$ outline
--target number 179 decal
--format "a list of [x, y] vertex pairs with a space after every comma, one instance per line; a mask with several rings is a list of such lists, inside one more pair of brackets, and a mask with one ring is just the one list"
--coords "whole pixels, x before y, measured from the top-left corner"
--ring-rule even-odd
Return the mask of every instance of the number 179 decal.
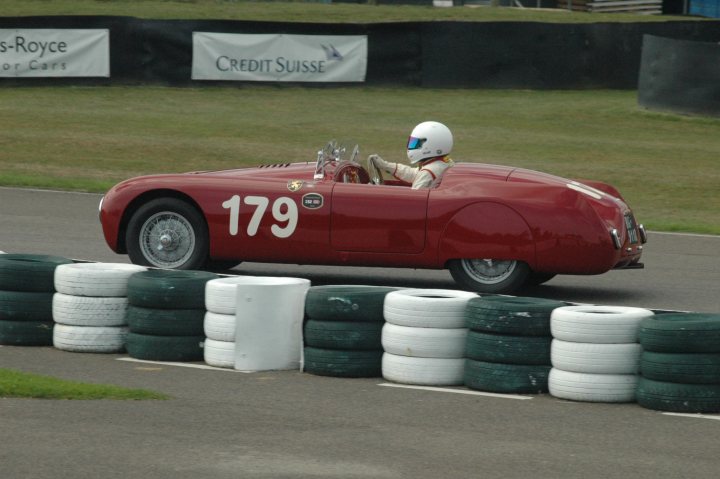
[[[259, 230], [260, 223], [268, 208], [270, 201], [267, 197], [257, 196], [247, 196], [243, 198], [239, 195], [234, 195], [228, 200], [222, 203], [222, 208], [230, 210], [229, 227], [229, 235], [236, 236], [239, 230], [239, 223], [241, 204], [255, 208], [247, 227], [246, 231], [248, 236], [255, 236]], [[298, 209], [295, 201], [287, 197], [279, 197], [273, 203], [271, 209], [271, 213], [275, 221], [279, 223], [287, 223], [283, 226], [276, 224], [271, 225], [271, 231], [273, 235], [279, 238], [286, 238], [292, 235], [297, 227], [298, 217]]]

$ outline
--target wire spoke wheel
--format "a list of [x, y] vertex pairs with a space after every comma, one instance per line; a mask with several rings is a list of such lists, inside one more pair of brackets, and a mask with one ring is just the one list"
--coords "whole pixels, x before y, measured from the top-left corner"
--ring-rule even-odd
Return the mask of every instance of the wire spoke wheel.
[[140, 246], [145, 257], [155, 266], [166, 268], [172, 268], [184, 264], [192, 254], [195, 248], [195, 234], [191, 224], [184, 217], [172, 212], [161, 212], [151, 216], [141, 227], [140, 236]]
[[517, 265], [517, 261], [513, 260], [508, 261], [504, 260], [482, 259], [462, 259], [462, 266], [467, 274], [476, 281], [486, 284], [497, 284], [509, 278], [514, 272]]
[[527, 278], [530, 272], [528, 265], [522, 261], [514, 260], [480, 259], [460, 259], [449, 261], [449, 269], [456, 282], [465, 288], [475, 292], [496, 294], [498, 293], [509, 294], [521, 287]]

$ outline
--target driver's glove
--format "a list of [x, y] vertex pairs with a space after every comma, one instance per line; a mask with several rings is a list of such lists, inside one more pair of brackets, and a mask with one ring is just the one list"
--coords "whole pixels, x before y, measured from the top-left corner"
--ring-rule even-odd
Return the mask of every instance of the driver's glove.
[[392, 174], [396, 167], [395, 163], [388, 162], [383, 159], [377, 154], [371, 154], [368, 158], [368, 160], [373, 162], [378, 168], [388, 173]]

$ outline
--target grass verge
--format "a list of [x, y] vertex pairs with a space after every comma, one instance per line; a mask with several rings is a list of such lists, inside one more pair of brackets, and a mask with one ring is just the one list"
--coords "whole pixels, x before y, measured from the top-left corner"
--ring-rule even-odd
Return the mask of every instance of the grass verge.
[[359, 142], [362, 154], [379, 153], [388, 160], [405, 161], [404, 141], [415, 123], [432, 118], [446, 123], [456, 136], [453, 157], [459, 161], [473, 161], [529, 168], [571, 178], [588, 178], [608, 182], [619, 188], [646, 227], [657, 230], [720, 234], [720, 120], [646, 112], [637, 106], [635, 91], [529, 91], [400, 89], [363, 87], [328, 89], [254, 86], [238, 88], [94, 87], [0, 88], [0, 185], [102, 192], [120, 180], [143, 174], [234, 168], [269, 163], [314, 161], [315, 151], [332, 137]]
[[94, 400], [100, 399], [131, 400], [168, 399], [168, 396], [155, 392], [139, 389], [128, 389], [110, 385], [89, 384], [63, 380], [51, 377], [33, 374], [7, 369], [0, 369], [0, 398], [24, 398]]

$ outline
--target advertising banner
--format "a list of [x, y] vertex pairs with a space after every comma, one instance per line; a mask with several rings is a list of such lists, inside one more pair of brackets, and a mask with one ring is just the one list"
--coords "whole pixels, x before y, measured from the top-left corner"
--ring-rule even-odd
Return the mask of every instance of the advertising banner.
[[0, 29], [0, 77], [110, 77], [109, 29], [79, 30], [75, 29]]
[[295, 82], [365, 82], [367, 64], [367, 35], [341, 35], [335, 36], [317, 35], [263, 34], [234, 34], [193, 32], [193, 43], [192, 80], [223, 80], [276, 82], [280, 81]]

